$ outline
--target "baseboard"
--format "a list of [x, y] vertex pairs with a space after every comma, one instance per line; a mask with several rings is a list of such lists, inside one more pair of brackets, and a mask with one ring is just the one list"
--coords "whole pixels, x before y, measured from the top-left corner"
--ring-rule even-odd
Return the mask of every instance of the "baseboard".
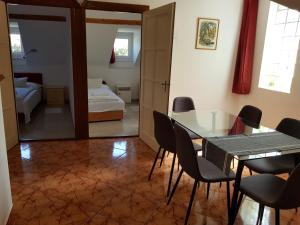
[[12, 204], [9, 210], [9, 212], [6, 219], [3, 221], [5, 221], [5, 225], [7, 224], [12, 210], [13, 206], [13, 204]]

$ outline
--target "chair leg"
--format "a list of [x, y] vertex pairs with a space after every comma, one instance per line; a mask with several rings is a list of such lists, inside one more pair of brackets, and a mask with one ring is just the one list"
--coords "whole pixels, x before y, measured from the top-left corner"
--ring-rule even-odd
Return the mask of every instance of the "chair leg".
[[196, 180], [195, 179], [194, 184], [190, 200], [186, 215], [185, 220], [185, 221], [184, 225], [187, 225], [190, 214], [192, 207], [195, 195], [197, 185], [198, 181]]
[[170, 152], [168, 150], [167, 157], [168, 158]]
[[235, 167], [235, 162], [233, 158], [232, 162], [233, 170]]
[[209, 199], [210, 187], [210, 182], [208, 182], [207, 185], [207, 201]]
[[178, 172], [180, 170], [180, 166], [179, 159], [178, 160]]
[[227, 188], [226, 186], [227, 192], [227, 204], [228, 218], [230, 217], [230, 200], [231, 202], [230, 195], [230, 183], [228, 180], [226, 183]]
[[251, 176], [253, 175], [252, 171], [253, 170], [249, 169], [249, 172]]
[[259, 204], [259, 210], [258, 214], [257, 223], [255, 224], [259, 225], [262, 224], [263, 217], [264, 211], [264, 207], [266, 207], [262, 204]]
[[165, 155], [166, 151], [166, 149], [164, 149], [161, 160], [160, 165], [161, 168]]
[[243, 193], [240, 193], [237, 205], [237, 214], [239, 210], [243, 199], [244, 195]]
[[155, 167], [157, 161], [160, 153], [161, 151], [161, 147], [159, 147], [159, 149], [157, 153], [152, 167], [150, 173], [148, 177], [148, 181], [150, 181], [151, 177]]
[[172, 164], [170, 174], [168, 186], [167, 193], [167, 197], [168, 197], [170, 192], [172, 181], [172, 179], [174, 168], [176, 157], [176, 153], [174, 153]]
[[275, 225], [280, 225], [280, 210], [279, 209], [275, 209]]
[[167, 204], [168, 205], [169, 205], [175, 192], [181, 177], [183, 173], [183, 169], [182, 168], [175, 183], [170, 196], [169, 197]]

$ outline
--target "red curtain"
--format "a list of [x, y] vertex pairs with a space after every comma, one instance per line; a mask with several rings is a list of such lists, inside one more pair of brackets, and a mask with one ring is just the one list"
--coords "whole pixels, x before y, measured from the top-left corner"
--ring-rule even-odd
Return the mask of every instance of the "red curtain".
[[114, 64], [116, 61], [116, 59], [114, 50], [113, 48], [110, 60], [110, 64]]
[[256, 32], [257, 23], [258, 5], [259, 0], [244, 0], [244, 6], [243, 13], [241, 30], [238, 51], [233, 83], [232, 92], [239, 94], [249, 94], [250, 92], [252, 80], [252, 74], [254, 55]]

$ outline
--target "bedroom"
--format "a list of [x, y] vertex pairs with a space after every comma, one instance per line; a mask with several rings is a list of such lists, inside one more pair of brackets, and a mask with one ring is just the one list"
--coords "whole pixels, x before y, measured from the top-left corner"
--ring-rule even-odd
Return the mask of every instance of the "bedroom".
[[73, 101], [73, 88], [70, 35], [70, 14], [68, 10], [61, 8], [42, 7], [19, 5], [8, 5], [10, 34], [11, 42], [16, 106], [18, 114], [18, 123], [20, 140], [42, 140], [57, 139], [74, 138], [75, 136], [73, 121], [74, 116]]
[[90, 137], [111, 137], [138, 136], [139, 122], [139, 100], [140, 78], [140, 59], [141, 37], [141, 14], [100, 11], [94, 10], [86, 10], [87, 57], [88, 81], [89, 128]]

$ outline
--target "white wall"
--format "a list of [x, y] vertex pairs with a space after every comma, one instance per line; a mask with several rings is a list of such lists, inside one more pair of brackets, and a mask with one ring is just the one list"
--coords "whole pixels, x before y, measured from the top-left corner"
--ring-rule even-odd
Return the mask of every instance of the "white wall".
[[[130, 26], [98, 24], [93, 24], [87, 23], [87, 53], [88, 73], [88, 77], [93, 78], [99, 77], [106, 81], [112, 90], [116, 91], [116, 85], [128, 85], [132, 87], [132, 99], [138, 99], [139, 97], [140, 69], [139, 56], [141, 36], [140, 26]], [[109, 63], [114, 43], [114, 41], [118, 31], [121, 32], [126, 32], [130, 31], [134, 33], [134, 46], [140, 45], [138, 47], [134, 47], [134, 63], [117, 62], [111, 66]], [[141, 19], [141, 14], [125, 13], [115, 13], [111, 12], [86, 10], [87, 18], [125, 19], [130, 19], [132, 20]]]
[[68, 9], [44, 7], [17, 5], [9, 5], [9, 12], [13, 13], [47, 15], [65, 16], [68, 20], [65, 22], [43, 21], [17, 20], [11, 20], [18, 22], [25, 52], [27, 52], [31, 49], [37, 49], [37, 53], [32, 53], [27, 56], [26, 60], [13, 60], [13, 66], [14, 72], [35, 72], [43, 74], [43, 81], [45, 86], [53, 85], [60, 86], [64, 86], [66, 89], [66, 97], [68, 100], [69, 91], [67, 90], [70, 85], [70, 78], [72, 75], [70, 69], [70, 56], [71, 48], [70, 25], [70, 14]]
[[[232, 81], [240, 27], [242, 10], [243, 0], [232, 0], [228, 1], [212, 0], [176, 0], [176, 6], [175, 25], [173, 51], [173, 57], [170, 96], [170, 106], [174, 97], [182, 95], [186, 96], [190, 96], [194, 99], [197, 108], [220, 108], [229, 111], [233, 110], [236, 111], [237, 105], [237, 97], [231, 94]], [[220, 19], [220, 28], [218, 42], [218, 47], [216, 51], [195, 50], [195, 44], [197, 20], [198, 17], [207, 17]], [[113, 2], [139, 4], [145, 4], [150, 6], [150, 8], [155, 8], [173, 2], [172, 0], [119, 0], [109, 1]]]
[[[196, 99], [196, 108], [222, 108], [231, 112], [237, 113], [243, 105], [250, 104], [255, 105], [261, 108], [263, 112], [262, 123], [268, 126], [275, 127], [283, 117], [292, 117], [300, 119], [300, 108], [299, 104], [300, 90], [300, 72], [299, 53], [292, 87], [291, 94], [286, 94], [257, 88], [258, 84], [262, 57], [265, 34], [269, 0], [260, 0], [254, 64], [253, 75], [252, 90], [250, 94], [245, 96], [232, 94], [231, 90], [240, 28], [243, 0], [220, 1], [216, 0], [192, 0], [178, 1], [176, 6], [175, 30], [173, 57], [170, 104], [175, 96], [182, 95], [188, 95]], [[194, 47], [196, 24], [196, 17], [220, 18], [220, 32], [217, 51], [211, 51], [195, 50]], [[117, 0], [112, 2], [140, 4], [146, 4], [153, 8], [172, 2], [168, 0]]]
[[298, 52], [298, 58], [295, 71], [295, 74], [290, 94], [282, 93], [264, 89], [258, 88], [259, 78], [264, 45], [266, 28], [268, 16], [269, 0], [260, 0], [259, 9], [256, 42], [255, 56], [254, 63], [253, 76], [252, 89], [250, 95], [238, 97], [239, 108], [246, 104], [250, 104], [255, 105], [261, 108], [263, 112], [262, 123], [268, 126], [275, 127], [283, 117], [290, 117], [300, 119], [300, 107], [299, 103], [300, 95], [300, 55]]
[[[8, 219], [12, 206], [12, 202], [11, 191], [9, 175], [7, 157], [7, 152], [4, 129], [3, 113], [2, 108], [2, 104], [1, 91], [0, 92], [0, 225], [5, 225]], [[0, 89], [1, 89], [1, 85], [0, 84]]]

